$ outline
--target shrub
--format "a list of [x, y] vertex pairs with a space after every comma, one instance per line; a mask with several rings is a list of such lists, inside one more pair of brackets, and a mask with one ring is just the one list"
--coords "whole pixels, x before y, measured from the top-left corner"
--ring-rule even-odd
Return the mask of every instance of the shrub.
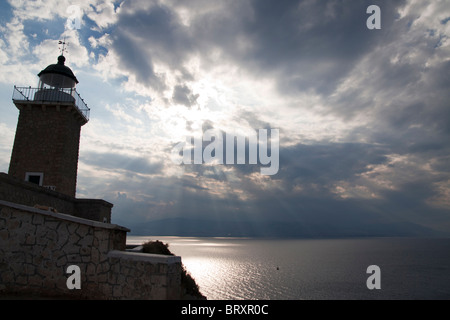
[[185, 291], [185, 293], [191, 296], [202, 299], [206, 299], [201, 293], [199, 289], [199, 287], [195, 281], [195, 280], [187, 271], [184, 266], [182, 266], [181, 281], [182, 290], [183, 288]]
[[155, 241], [149, 241], [143, 244], [143, 252], [146, 253], [156, 254], [167, 255], [174, 255], [168, 248], [168, 244], [164, 244], [163, 242], [157, 240]]

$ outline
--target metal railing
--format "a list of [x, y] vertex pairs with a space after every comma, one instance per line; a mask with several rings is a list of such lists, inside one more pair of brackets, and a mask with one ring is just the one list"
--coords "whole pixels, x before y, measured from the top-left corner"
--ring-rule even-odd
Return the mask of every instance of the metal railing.
[[43, 88], [21, 87], [14, 86], [13, 96], [12, 99], [18, 101], [48, 102], [73, 103], [82, 116], [88, 121], [89, 119], [90, 110], [87, 105], [74, 88]]

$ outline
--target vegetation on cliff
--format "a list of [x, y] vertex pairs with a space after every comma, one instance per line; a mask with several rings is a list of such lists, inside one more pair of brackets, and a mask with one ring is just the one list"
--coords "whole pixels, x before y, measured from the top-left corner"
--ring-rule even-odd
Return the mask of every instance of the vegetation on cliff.
[[[181, 285], [186, 295], [188, 295], [198, 299], [205, 299], [205, 296], [202, 295], [197, 284], [194, 279], [186, 269], [184, 265], [182, 265], [181, 280]], [[149, 241], [144, 243], [143, 246], [142, 252], [146, 253], [166, 255], [175, 255], [168, 249], [169, 245], [162, 242], [158, 240], [154, 241]]]

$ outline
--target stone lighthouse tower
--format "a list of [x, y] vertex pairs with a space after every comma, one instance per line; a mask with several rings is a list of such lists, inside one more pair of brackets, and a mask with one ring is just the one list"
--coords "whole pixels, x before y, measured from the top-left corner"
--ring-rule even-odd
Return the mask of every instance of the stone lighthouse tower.
[[89, 109], [77, 92], [75, 87], [78, 81], [71, 69], [65, 65], [65, 58], [62, 54], [57, 60], [57, 64], [51, 64], [38, 74], [39, 79], [38, 88], [26, 87], [14, 87], [13, 102], [20, 112], [11, 158], [9, 170], [9, 175], [70, 196], [75, 197], [76, 189], [79, 147], [81, 127], [88, 122]]

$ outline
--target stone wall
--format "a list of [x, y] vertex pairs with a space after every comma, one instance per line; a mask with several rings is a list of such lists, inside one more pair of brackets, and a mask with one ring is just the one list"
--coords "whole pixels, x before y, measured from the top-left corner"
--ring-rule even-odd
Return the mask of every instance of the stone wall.
[[172, 300], [181, 298], [181, 273], [182, 269], [181, 264], [181, 258], [177, 256], [168, 256], [152, 254], [117, 251], [110, 251], [108, 255], [110, 266], [110, 275], [112, 275], [109, 284], [108, 293], [114, 298], [126, 297], [128, 299], [167, 299]]
[[[125, 251], [127, 229], [116, 225], [98, 222], [64, 214], [41, 210], [0, 200], [0, 293], [18, 293], [54, 297], [65, 297], [81, 299], [179, 299], [181, 295], [181, 257], [153, 255]], [[68, 289], [66, 282], [69, 276], [67, 269], [71, 264], [80, 267], [81, 289]]]
[[12, 152], [9, 170], [9, 174], [20, 179], [24, 179], [26, 172], [43, 172], [43, 185], [55, 187], [58, 192], [74, 197], [76, 192], [77, 174], [81, 125], [74, 103], [41, 102], [14, 100], [16, 107], [20, 110]]
[[77, 199], [61, 193], [54, 191], [45, 188], [18, 178], [13, 177], [4, 173], [0, 173], [0, 200], [21, 204], [33, 207], [36, 205], [45, 206], [54, 208], [58, 212], [101, 222], [111, 222], [111, 212], [113, 204], [100, 199]]
[[79, 217], [95, 221], [105, 222], [110, 223], [111, 221], [111, 210], [113, 206], [112, 204], [106, 201], [99, 199], [74, 199], [73, 204], [74, 208], [73, 211], [73, 215]]

